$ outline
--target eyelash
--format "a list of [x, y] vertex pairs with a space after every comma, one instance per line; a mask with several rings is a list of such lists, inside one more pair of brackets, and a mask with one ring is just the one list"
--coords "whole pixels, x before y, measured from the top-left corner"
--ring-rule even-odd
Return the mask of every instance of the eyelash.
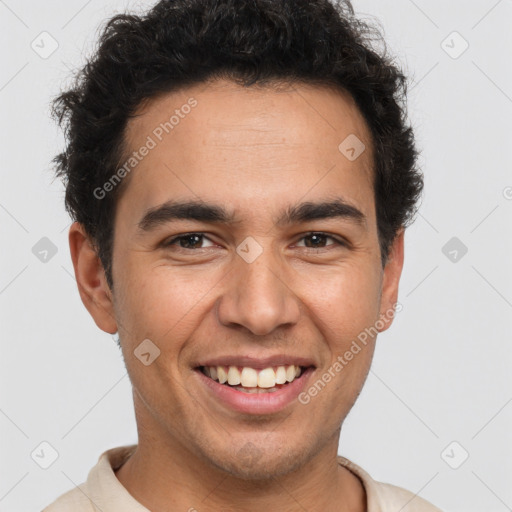
[[[302, 236], [299, 240], [302, 240], [314, 236], [318, 236], [323, 237], [327, 239], [331, 239], [334, 243], [327, 246], [336, 245], [343, 247], [348, 247], [348, 243], [344, 241], [326, 233], [322, 232], [318, 232], [310, 232]], [[195, 235], [211, 241], [204, 233], [198, 232], [192, 232], [180, 235], [179, 235], [163, 243], [163, 247], [169, 247], [176, 244], [179, 241]], [[307, 247], [303, 247], [310, 250], [322, 249], [326, 249], [326, 247]], [[178, 248], [187, 251], [199, 250], [204, 248], [192, 249], [188, 248], [180, 247]]]

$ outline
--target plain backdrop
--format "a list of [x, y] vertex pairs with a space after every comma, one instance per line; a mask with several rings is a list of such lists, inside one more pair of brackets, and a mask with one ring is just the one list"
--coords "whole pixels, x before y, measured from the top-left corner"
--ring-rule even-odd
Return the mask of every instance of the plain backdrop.
[[[500, 512], [512, 509], [512, 353], [510, 332], [512, 313], [512, 139], [511, 0], [392, 0], [353, 0], [358, 15], [380, 25], [391, 51], [410, 78], [409, 114], [421, 152], [420, 163], [425, 175], [425, 194], [417, 220], [406, 234], [406, 260], [399, 298], [404, 307], [390, 330], [379, 337], [373, 365], [363, 392], [344, 424], [339, 452], [360, 465], [376, 479], [405, 487], [450, 512]], [[69, 220], [63, 206], [63, 186], [52, 177], [51, 158], [63, 149], [63, 136], [49, 117], [49, 101], [68, 83], [72, 70], [82, 65], [97, 38], [99, 27], [108, 17], [127, 8], [138, 11], [153, 2], [82, 0], [53, 1], [1, 0], [0, 5], [0, 65], [1, 151], [0, 218], [1, 240], [0, 285], [1, 337], [0, 374], [0, 512], [38, 511], [83, 480], [104, 450], [137, 441], [130, 386], [120, 353], [111, 336], [99, 331], [81, 304], [74, 280], [67, 242]], [[40, 461], [35, 454], [45, 452], [46, 461]]]

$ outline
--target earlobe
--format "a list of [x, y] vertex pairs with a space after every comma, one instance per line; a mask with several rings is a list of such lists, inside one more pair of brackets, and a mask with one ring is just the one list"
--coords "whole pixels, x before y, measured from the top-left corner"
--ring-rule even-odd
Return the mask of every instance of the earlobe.
[[100, 329], [111, 334], [117, 333], [117, 325], [115, 319], [111, 291], [107, 283], [103, 267], [94, 247], [81, 224], [75, 222], [70, 226], [69, 237], [70, 250], [79, 292], [83, 303]]
[[394, 317], [400, 308], [396, 307], [398, 296], [399, 283], [403, 266], [404, 256], [404, 229], [401, 229], [397, 234], [393, 242], [389, 252], [388, 259], [384, 268], [382, 285], [380, 315], [379, 324], [383, 328], [379, 328], [379, 332], [387, 330], [391, 325]]

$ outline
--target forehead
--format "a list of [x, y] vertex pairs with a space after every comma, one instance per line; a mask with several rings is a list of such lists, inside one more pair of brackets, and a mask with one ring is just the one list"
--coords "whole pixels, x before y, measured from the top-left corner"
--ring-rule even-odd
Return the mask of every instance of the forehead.
[[149, 147], [129, 176], [127, 195], [132, 197], [135, 190], [139, 207], [148, 209], [173, 197], [203, 199], [221, 202], [231, 201], [234, 208], [241, 207], [249, 201], [269, 205], [272, 200], [296, 202], [302, 194], [306, 200], [332, 192], [349, 194], [355, 202], [366, 202], [370, 194], [373, 204], [373, 151], [370, 134], [364, 118], [348, 93], [330, 88], [296, 83], [285, 87], [243, 87], [230, 81], [217, 80], [161, 95], [144, 102], [127, 125], [125, 140], [130, 152]]

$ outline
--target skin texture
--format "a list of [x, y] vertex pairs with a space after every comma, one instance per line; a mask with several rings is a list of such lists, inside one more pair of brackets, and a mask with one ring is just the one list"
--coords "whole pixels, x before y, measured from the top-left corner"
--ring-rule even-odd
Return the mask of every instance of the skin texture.
[[[295, 84], [287, 89], [243, 88], [228, 81], [216, 81], [160, 96], [145, 103], [127, 126], [126, 141], [131, 151], [140, 147], [155, 129], [193, 96], [198, 105], [143, 159], [128, 177], [116, 211], [113, 257], [113, 292], [108, 288], [100, 261], [81, 226], [75, 223], [70, 229], [70, 246], [81, 298], [100, 329], [110, 333], [119, 332], [124, 358], [132, 384], [139, 439], [138, 450], [115, 475], [136, 499], [151, 510], [259, 511], [264, 510], [365, 511], [366, 497], [359, 479], [336, 463], [340, 427], [360, 392], [369, 370], [376, 340], [372, 339], [307, 406], [295, 401], [277, 414], [253, 415], [236, 413], [210, 397], [193, 369], [201, 358], [234, 355], [263, 356], [286, 353], [311, 358], [316, 367], [307, 387], [320, 378], [347, 349], [362, 331], [387, 314], [396, 302], [403, 261], [403, 231], [396, 237], [384, 270], [380, 258], [372, 181], [372, 150], [369, 129], [350, 96], [327, 88]], [[163, 223], [143, 233], [137, 225], [148, 210], [170, 200], [196, 200], [223, 205], [236, 219], [230, 225], [182, 219]], [[330, 218], [279, 226], [274, 222], [285, 209], [305, 201], [316, 202], [341, 198], [365, 214], [362, 224], [348, 218]], [[360, 157], [350, 162], [337, 148], [349, 134], [355, 134], [367, 147]], [[133, 352], [144, 339], [150, 339], [160, 349], [160, 356], [145, 367]], [[247, 263], [235, 250], [250, 235], [264, 251], [253, 263]], [[195, 247], [163, 244], [173, 237], [192, 232], [206, 235]], [[348, 243], [341, 245], [328, 236], [310, 247], [310, 231], [320, 231]], [[380, 330], [390, 327], [387, 319]]]

